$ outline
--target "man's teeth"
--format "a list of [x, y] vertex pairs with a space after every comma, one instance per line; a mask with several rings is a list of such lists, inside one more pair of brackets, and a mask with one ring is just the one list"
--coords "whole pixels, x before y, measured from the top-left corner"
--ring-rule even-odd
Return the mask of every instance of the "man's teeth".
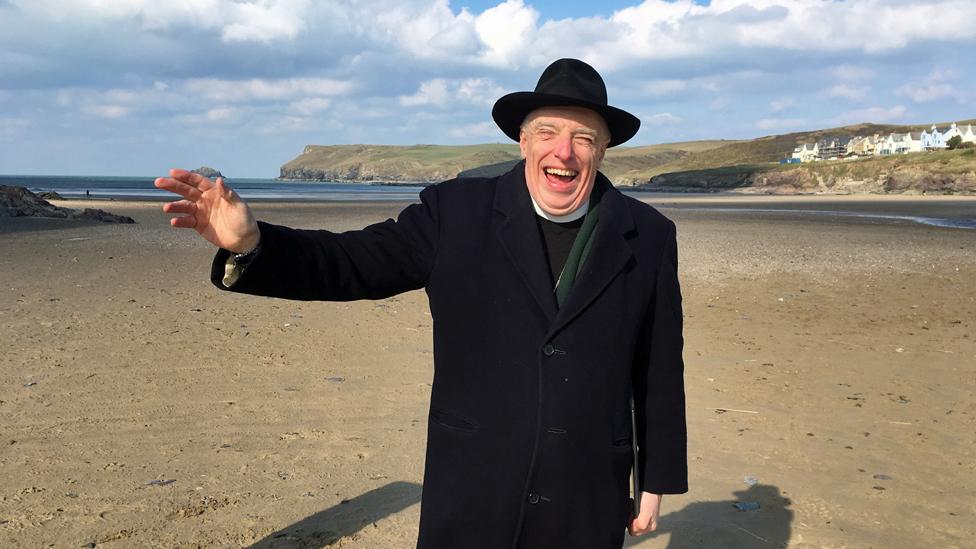
[[568, 177], [575, 177], [578, 172], [571, 170], [560, 169], [554, 168], [545, 168], [545, 173], [553, 175]]

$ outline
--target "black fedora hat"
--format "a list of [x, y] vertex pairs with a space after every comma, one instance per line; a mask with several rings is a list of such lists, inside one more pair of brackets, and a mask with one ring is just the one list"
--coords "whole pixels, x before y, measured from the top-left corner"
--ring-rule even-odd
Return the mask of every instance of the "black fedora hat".
[[495, 104], [492, 111], [493, 118], [502, 131], [513, 140], [519, 141], [520, 127], [527, 115], [534, 110], [542, 107], [561, 106], [576, 106], [590, 109], [601, 115], [608, 125], [611, 135], [609, 147], [618, 145], [628, 140], [636, 134], [640, 126], [640, 120], [628, 112], [608, 105], [606, 87], [602, 78], [594, 68], [582, 61], [575, 59], [564, 58], [556, 61], [549, 65], [542, 74], [533, 92], [517, 92], [508, 94], [500, 98]]

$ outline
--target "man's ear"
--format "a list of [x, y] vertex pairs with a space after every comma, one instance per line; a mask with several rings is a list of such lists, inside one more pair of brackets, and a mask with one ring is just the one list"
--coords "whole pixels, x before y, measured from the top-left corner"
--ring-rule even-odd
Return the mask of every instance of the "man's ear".
[[520, 129], [519, 139], [519, 143], [520, 151], [521, 158], [525, 159], [526, 157], [527, 136], [524, 129]]

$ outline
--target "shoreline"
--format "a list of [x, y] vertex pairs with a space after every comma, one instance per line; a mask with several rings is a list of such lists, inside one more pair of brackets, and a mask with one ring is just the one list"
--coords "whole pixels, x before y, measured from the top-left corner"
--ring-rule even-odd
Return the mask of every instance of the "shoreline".
[[[976, 229], [976, 197], [963, 196], [845, 195], [813, 195], [795, 196], [773, 195], [665, 195], [649, 196], [641, 194], [632, 197], [658, 208], [666, 214], [675, 211], [689, 212], [697, 211], [702, 214], [753, 216], [779, 216], [797, 219], [807, 217], [839, 218], [834, 221], [886, 222], [895, 223], [908, 222], [954, 229], [969, 230]], [[400, 209], [418, 201], [389, 198], [377, 199], [313, 200], [281, 199], [252, 199], [247, 201], [256, 208], [277, 207], [289, 209], [311, 208], [317, 205], [361, 208], [372, 206]], [[92, 207], [102, 209], [111, 213], [113, 208], [125, 208], [140, 205], [159, 207], [168, 200], [83, 199], [50, 200], [55, 205], [72, 208]]]

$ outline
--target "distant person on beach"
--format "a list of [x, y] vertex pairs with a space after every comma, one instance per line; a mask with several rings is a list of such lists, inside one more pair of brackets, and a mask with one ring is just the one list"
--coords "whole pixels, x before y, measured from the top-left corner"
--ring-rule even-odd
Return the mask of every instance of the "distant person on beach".
[[[650, 206], [621, 194], [598, 169], [608, 148], [625, 142], [639, 131], [639, 118], [608, 104], [605, 83], [594, 68], [575, 59], [560, 59], [544, 70], [534, 91], [511, 93], [497, 100], [491, 115], [504, 133], [519, 144], [524, 160], [500, 177], [446, 181], [421, 191], [420, 203], [408, 206], [396, 218], [355, 231], [298, 230], [257, 221], [248, 206], [224, 182], [177, 169], [154, 184], [183, 198], [165, 205], [174, 227], [192, 228], [218, 248], [210, 276], [217, 288], [242, 293], [305, 300], [379, 299], [424, 287], [433, 319], [434, 367], [418, 548], [621, 548], [626, 527], [634, 536], [655, 530], [663, 494], [687, 492], [686, 434], [682, 350], [682, 322], [675, 225]], [[639, 497], [636, 512], [629, 496], [632, 464]]]

